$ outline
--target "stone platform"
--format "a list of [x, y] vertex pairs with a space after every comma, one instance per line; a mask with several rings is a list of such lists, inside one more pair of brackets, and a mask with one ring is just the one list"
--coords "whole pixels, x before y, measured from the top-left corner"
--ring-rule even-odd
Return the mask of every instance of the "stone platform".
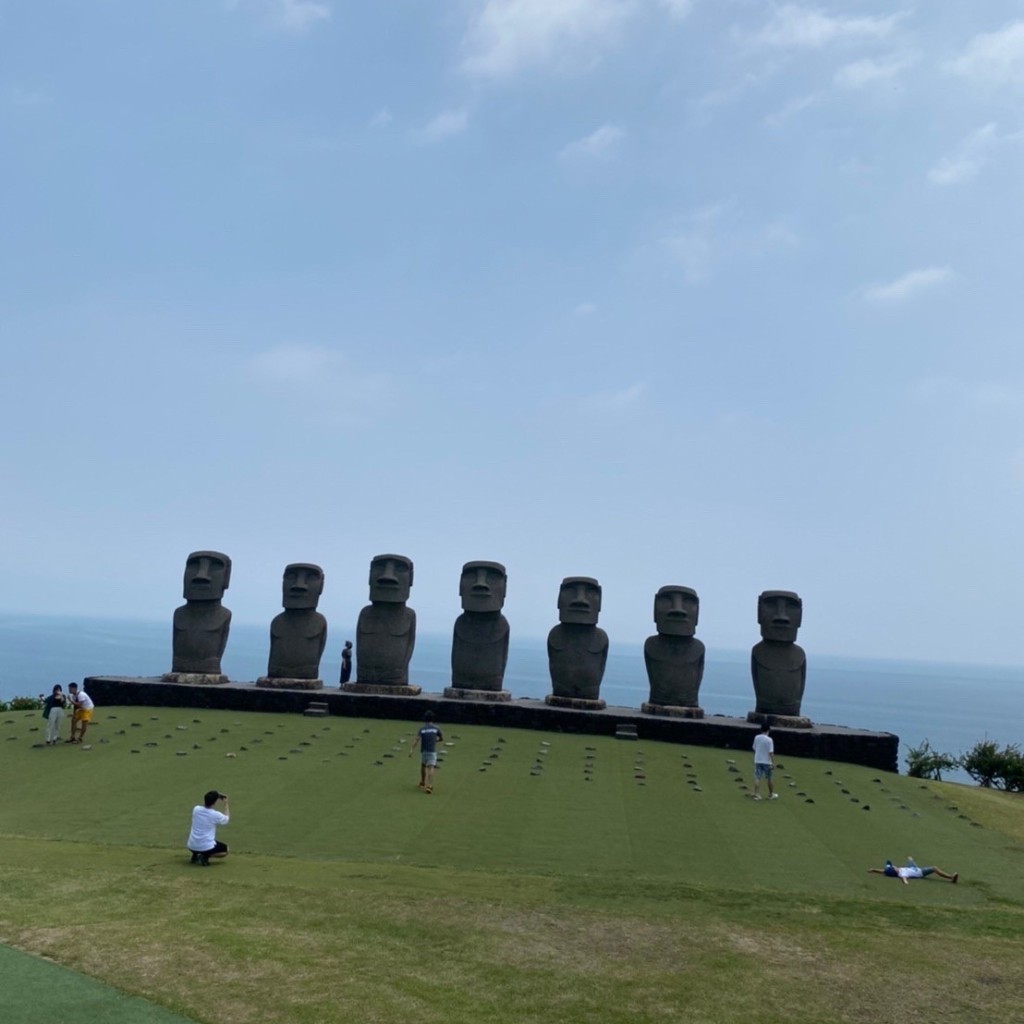
[[[158, 678], [95, 676], [84, 679], [85, 689], [96, 703], [100, 714], [104, 705], [202, 708], [302, 714], [312, 699], [327, 706], [331, 716], [421, 721], [425, 711], [432, 710], [438, 721], [450, 725], [474, 724], [615, 737], [621, 725], [634, 725], [639, 739], [751, 752], [753, 739], [760, 727], [741, 718], [711, 715], [698, 719], [648, 715], [635, 708], [607, 707], [601, 710], [578, 710], [552, 706], [538, 699], [522, 698], [506, 702], [453, 700], [434, 693], [405, 696], [344, 692], [336, 688], [316, 690], [293, 690], [257, 687], [253, 684], [201, 685], [165, 682]], [[800, 756], [862, 765], [889, 772], [898, 772], [898, 736], [829, 725], [816, 725], [802, 729], [772, 728], [777, 755]]]

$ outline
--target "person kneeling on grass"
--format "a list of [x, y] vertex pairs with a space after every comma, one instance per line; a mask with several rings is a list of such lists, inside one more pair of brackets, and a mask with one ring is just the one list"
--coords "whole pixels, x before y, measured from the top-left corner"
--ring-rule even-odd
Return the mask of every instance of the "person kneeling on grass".
[[421, 760], [419, 788], [424, 789], [427, 794], [431, 794], [433, 790], [433, 779], [437, 762], [437, 741], [443, 741], [443, 735], [441, 731], [433, 722], [433, 714], [430, 710], [424, 714], [424, 724], [419, 730], [416, 738], [409, 751], [410, 758], [417, 746], [421, 745]]
[[919, 867], [913, 858], [908, 856], [906, 864], [902, 867], [897, 868], [891, 860], [886, 860], [883, 868], [869, 868], [868, 873], [878, 873], [886, 876], [899, 878], [904, 885], [909, 884], [909, 879], [922, 879], [934, 874], [953, 883], [958, 881], [959, 876], [958, 872], [949, 874], [934, 866]]
[[[216, 839], [216, 830], [218, 825], [227, 825], [230, 819], [228, 797], [214, 789], [206, 793], [203, 798], [203, 805], [197, 805], [193, 808], [191, 830], [186, 844], [191, 853], [191, 863], [196, 863], [208, 867], [211, 857], [222, 858], [228, 855], [228, 848], [226, 844]], [[223, 812], [217, 810], [214, 805], [219, 801], [223, 801]]]

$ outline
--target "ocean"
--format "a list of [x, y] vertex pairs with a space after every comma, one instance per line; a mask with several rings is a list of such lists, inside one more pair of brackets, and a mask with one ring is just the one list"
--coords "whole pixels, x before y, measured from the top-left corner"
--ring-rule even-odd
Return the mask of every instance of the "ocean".
[[[819, 655], [810, 650], [803, 713], [817, 723], [896, 733], [901, 738], [901, 769], [907, 748], [928, 739], [933, 749], [959, 754], [984, 738], [1000, 743], [1024, 743], [1024, 668], [860, 659]], [[65, 685], [91, 675], [157, 676], [170, 669], [171, 625], [156, 622], [0, 614], [0, 699], [43, 693], [59, 682]], [[707, 713], [743, 717], [754, 704], [747, 651], [709, 651], [699, 701]], [[641, 644], [616, 644], [613, 639], [601, 694], [609, 705], [638, 708], [648, 695]], [[550, 691], [545, 644], [543, 639], [517, 639], [513, 636], [504, 686], [516, 697], [541, 698]], [[248, 682], [265, 673], [269, 646], [267, 627], [233, 623], [222, 667], [233, 681]], [[450, 636], [419, 635], [409, 677], [426, 691], [440, 693], [449, 683]], [[331, 642], [320, 671], [327, 685], [337, 685], [342, 637]], [[951, 772], [946, 778], [969, 782], [965, 775]]]

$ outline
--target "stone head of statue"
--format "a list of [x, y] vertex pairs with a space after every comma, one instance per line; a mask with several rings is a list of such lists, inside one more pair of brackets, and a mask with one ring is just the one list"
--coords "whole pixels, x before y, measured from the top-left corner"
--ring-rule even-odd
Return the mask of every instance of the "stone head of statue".
[[699, 615], [699, 599], [697, 594], [692, 588], [676, 585], [665, 585], [658, 590], [654, 599], [654, 620], [659, 634], [664, 635], [690, 637], [694, 635]]
[[589, 577], [567, 577], [561, 582], [558, 601], [559, 619], [561, 623], [596, 625], [601, 607], [602, 590], [597, 580]]
[[282, 600], [284, 609], [315, 609], [322, 594], [325, 576], [320, 566], [308, 563], [292, 563], [285, 567], [282, 582]]
[[231, 569], [231, 558], [221, 552], [211, 551], [196, 551], [188, 555], [184, 572], [183, 585], [183, 596], [186, 601], [209, 601], [220, 600], [229, 585]]
[[409, 599], [413, 578], [413, 560], [401, 555], [391, 554], [382, 554], [374, 557], [371, 562], [369, 576], [370, 600], [374, 602], [383, 602], [404, 603]]
[[496, 612], [502, 609], [506, 594], [507, 574], [504, 566], [497, 562], [485, 561], [469, 561], [463, 566], [460, 582], [459, 591], [463, 610], [471, 612]]
[[802, 600], [796, 593], [782, 590], [769, 590], [761, 593], [758, 600], [758, 621], [763, 639], [787, 642], [795, 642], [802, 619]]

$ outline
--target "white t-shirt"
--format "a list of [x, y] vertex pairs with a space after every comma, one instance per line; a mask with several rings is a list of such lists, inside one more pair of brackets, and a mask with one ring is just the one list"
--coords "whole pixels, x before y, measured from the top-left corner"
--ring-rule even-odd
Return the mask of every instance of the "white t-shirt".
[[922, 869], [916, 866], [907, 866], [901, 867], [897, 870], [898, 877], [907, 879], [916, 878], [923, 878], [924, 876]]
[[774, 742], [770, 735], [764, 733], [760, 733], [755, 736], [753, 744], [754, 758], [755, 764], [772, 764], [772, 756], [774, 748]]
[[214, 848], [216, 841], [216, 829], [218, 825], [227, 825], [229, 821], [229, 816], [211, 807], [196, 804], [192, 813], [192, 824], [186, 847], [193, 852], [204, 852]]
[[82, 710], [90, 710], [94, 709], [94, 703], [85, 691], [80, 688], [74, 698], [78, 708]]

